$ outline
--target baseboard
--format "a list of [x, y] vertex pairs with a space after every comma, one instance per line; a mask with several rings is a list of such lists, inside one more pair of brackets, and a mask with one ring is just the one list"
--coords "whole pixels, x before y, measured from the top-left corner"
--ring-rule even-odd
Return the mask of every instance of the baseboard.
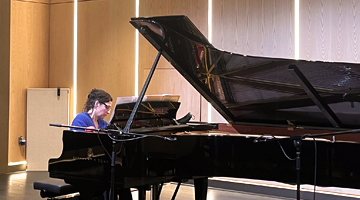
[[6, 171], [10, 172], [23, 171], [27, 170], [26, 169], [26, 164], [19, 164], [21, 165], [8, 166], [8, 170]]
[[[292, 185], [274, 182], [268, 181], [255, 180], [232, 178], [228, 178], [224, 177], [222, 178], [209, 178], [208, 185], [209, 188], [214, 188], [228, 190], [239, 191], [257, 194], [287, 198], [291, 198], [296, 199], [297, 195], [296, 185]], [[351, 189], [343, 188], [334, 188], [316, 187], [316, 191], [315, 200], [355, 200], [360, 198], [360, 190]], [[313, 200], [314, 198], [313, 186], [307, 185], [302, 185], [301, 188], [300, 196], [302, 200]], [[189, 183], [194, 184], [190, 180]]]

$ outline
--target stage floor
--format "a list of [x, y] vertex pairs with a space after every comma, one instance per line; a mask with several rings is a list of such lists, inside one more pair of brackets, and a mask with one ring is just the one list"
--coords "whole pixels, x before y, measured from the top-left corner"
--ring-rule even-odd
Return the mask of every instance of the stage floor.
[[[272, 185], [272, 183], [263, 184], [265, 182], [247, 182], [243, 180], [239, 181], [239, 179], [228, 180], [224, 181], [224, 179], [210, 179], [207, 200], [234, 200], [232, 199], [241, 200], [277, 200], [281, 199], [285, 200], [296, 199], [296, 193], [293, 189], [283, 188], [283, 185], [279, 184]], [[0, 174], [0, 200], [37, 200], [44, 199], [40, 197], [40, 190], [33, 190], [33, 182], [42, 180], [48, 178], [48, 172], [33, 172], [19, 171], [19, 172]], [[194, 189], [192, 183], [186, 183], [181, 186], [177, 195], [176, 200], [189, 200], [194, 199]], [[355, 195], [351, 196], [339, 196], [331, 194], [317, 194], [316, 200], [324, 199], [349, 200], [360, 198], [360, 192], [357, 197], [356, 194], [358, 193], [355, 189]], [[176, 187], [176, 183], [168, 183], [164, 185], [160, 198], [162, 200], [170, 200]], [[302, 193], [302, 199], [314, 199], [310, 191], [306, 193]], [[137, 200], [137, 191], [133, 189], [133, 199]], [[146, 198], [150, 200], [150, 192], [148, 192]]]

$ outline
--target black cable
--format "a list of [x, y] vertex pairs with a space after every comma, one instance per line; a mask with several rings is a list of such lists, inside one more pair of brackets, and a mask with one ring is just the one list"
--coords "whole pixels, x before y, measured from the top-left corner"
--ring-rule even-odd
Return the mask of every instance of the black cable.
[[121, 142], [131, 141], [140, 139], [148, 137], [151, 137], [158, 138], [170, 141], [175, 141], [176, 139], [177, 138], [163, 137], [165, 136], [155, 135], [148, 135], [132, 133], [130, 134], [132, 135], [124, 133], [121, 134], [120, 132], [120, 135], [130, 136], [134, 136], [132, 138], [126, 139], [117, 139], [111, 136], [109, 132], [107, 134], [110, 139], [114, 141]]
[[124, 142], [136, 140], [148, 137], [149, 136], [142, 136], [126, 139], [116, 139], [112, 137], [109, 135], [108, 135], [111, 140], [118, 142]]
[[287, 159], [293, 161], [297, 159], [295, 158], [291, 158], [287, 155], [280, 142], [281, 141], [277, 141], [284, 155]]
[[[316, 198], [316, 190], [317, 174], [317, 145], [315, 137], [312, 137], [314, 142], [314, 155], [315, 153], [314, 158], [314, 185], [313, 196], [313, 200], [317, 199]], [[303, 139], [307, 137], [311, 136], [311, 134], [305, 134], [300, 138]]]
[[97, 136], [100, 143], [106, 153], [109, 157], [111, 160], [111, 157], [109, 153], [106, 149], [100, 138], [100, 129], [98, 129], [97, 132]]
[[[262, 135], [258, 137], [253, 140], [254, 143], [261, 142], [265, 142], [273, 140], [278, 142], [279, 145], [284, 155], [287, 159], [293, 161], [297, 159], [295, 158], [290, 158], [286, 153], [283, 147], [280, 142], [280, 140], [274, 136], [272, 135]], [[265, 137], [266, 136], [268, 137]], [[270, 137], [272, 138], [269, 138]]]
[[[313, 136], [314, 146], [314, 185], [313, 196], [313, 200], [317, 199], [316, 198], [316, 193], [317, 175], [317, 144], [315, 139]], [[287, 159], [293, 161], [297, 159], [295, 158], [290, 158], [286, 153], [284, 149], [279, 140], [277, 141], [284, 155]], [[312, 136], [309, 134], [305, 134], [299, 139], [301, 140], [305, 139], [307, 137]], [[264, 136], [262, 135], [254, 140], [254, 142], [258, 142], [258, 140], [263, 139]], [[268, 135], [272, 137], [272, 139], [278, 139], [274, 136], [270, 135]], [[263, 141], [265, 141], [269, 138], [265, 138], [265, 140]]]
[[315, 200], [316, 196], [316, 189], [317, 173], [317, 146], [315, 138], [313, 138], [314, 144], [314, 150], [315, 154], [314, 158], [315, 156], [314, 164], [315, 162], [314, 171], [314, 194], [313, 199]]

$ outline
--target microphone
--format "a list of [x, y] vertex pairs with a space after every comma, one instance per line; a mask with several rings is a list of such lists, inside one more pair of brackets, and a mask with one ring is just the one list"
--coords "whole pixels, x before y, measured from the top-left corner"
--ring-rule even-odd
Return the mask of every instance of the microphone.
[[275, 137], [270, 135], [262, 135], [258, 137], [253, 140], [253, 143], [264, 142], [271, 141], [269, 140], [275, 139]]
[[177, 139], [178, 138], [165, 137], [164, 136], [164, 140], [172, 141], [176, 141]]
[[65, 125], [59, 124], [51, 123], [48, 125], [58, 127], [63, 127]]

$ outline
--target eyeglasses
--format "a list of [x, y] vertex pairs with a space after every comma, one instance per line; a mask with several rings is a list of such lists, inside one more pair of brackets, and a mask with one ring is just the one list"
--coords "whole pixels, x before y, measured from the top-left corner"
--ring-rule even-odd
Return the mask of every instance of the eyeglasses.
[[107, 110], [110, 110], [111, 106], [112, 105], [108, 105], [103, 102], [99, 102], [99, 103], [104, 105]]

